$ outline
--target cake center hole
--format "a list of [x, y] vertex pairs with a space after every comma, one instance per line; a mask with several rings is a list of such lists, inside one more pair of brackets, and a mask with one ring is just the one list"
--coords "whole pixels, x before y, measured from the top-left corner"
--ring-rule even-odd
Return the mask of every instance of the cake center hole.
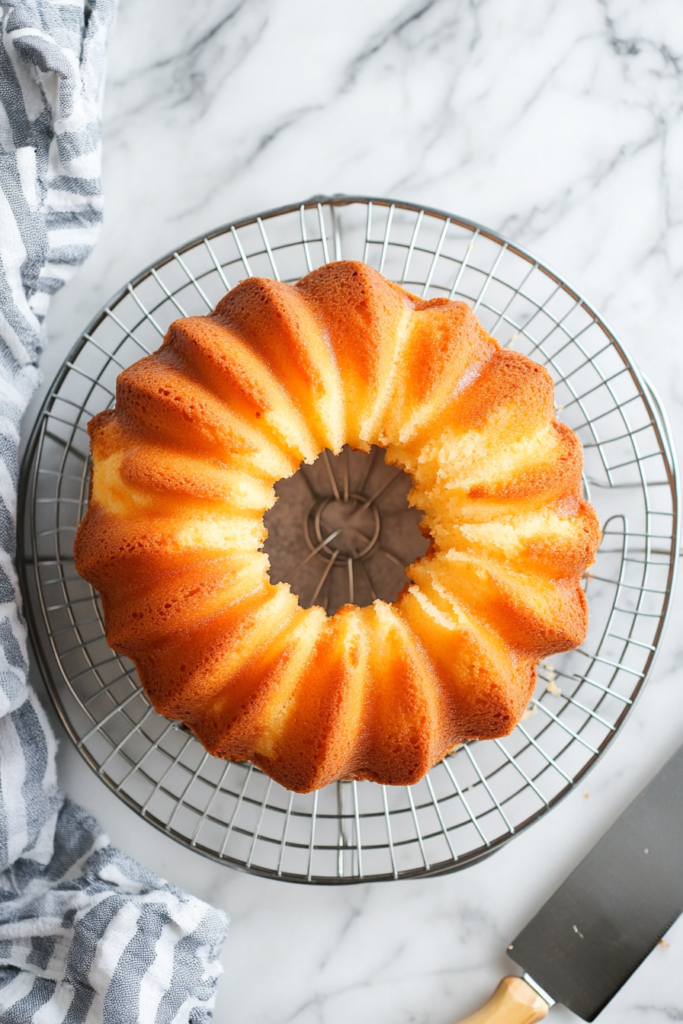
[[413, 483], [407, 473], [385, 462], [382, 449], [375, 447], [367, 454], [346, 446], [338, 457], [325, 450], [312, 466], [304, 466], [292, 477], [276, 484], [277, 503], [264, 517], [268, 535], [264, 548], [270, 559], [269, 577], [272, 583], [289, 582], [302, 606], [321, 605], [330, 616], [344, 604], [368, 605], [378, 598], [392, 603], [407, 583], [405, 568], [426, 552], [430, 542], [418, 530], [422, 512], [408, 505], [407, 496]]

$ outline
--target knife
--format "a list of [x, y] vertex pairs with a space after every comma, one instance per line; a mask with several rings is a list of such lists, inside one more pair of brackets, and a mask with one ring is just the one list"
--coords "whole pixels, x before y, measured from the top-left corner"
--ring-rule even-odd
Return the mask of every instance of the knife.
[[508, 947], [508, 954], [525, 972], [524, 977], [505, 977], [488, 1003], [459, 1024], [531, 1024], [544, 1018], [555, 1001], [562, 1003], [587, 1022], [594, 1020], [663, 936], [683, 910], [683, 745], [615, 822], [586, 857]]

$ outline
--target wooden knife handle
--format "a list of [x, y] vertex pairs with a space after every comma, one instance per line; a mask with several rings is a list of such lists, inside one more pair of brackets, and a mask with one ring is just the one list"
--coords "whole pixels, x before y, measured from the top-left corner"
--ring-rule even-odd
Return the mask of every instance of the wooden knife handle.
[[549, 1009], [548, 1005], [521, 977], [506, 977], [500, 983], [491, 998], [481, 1009], [459, 1022], [459, 1024], [532, 1024], [545, 1018]]

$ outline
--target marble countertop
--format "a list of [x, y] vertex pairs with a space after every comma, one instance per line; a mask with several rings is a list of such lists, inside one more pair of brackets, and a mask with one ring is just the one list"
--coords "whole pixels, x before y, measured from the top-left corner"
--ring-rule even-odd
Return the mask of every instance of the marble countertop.
[[[110, 51], [104, 125], [105, 224], [98, 247], [78, 275], [55, 299], [47, 321], [51, 343], [42, 362], [47, 381], [93, 314], [136, 271], [175, 245], [228, 220], [318, 193], [348, 192], [391, 196], [449, 209], [500, 230], [554, 266], [600, 310], [663, 397], [681, 448], [683, 423], [683, 20], [676, 0], [346, 0], [344, 4], [305, 0], [122, 0]], [[247, 876], [199, 858], [147, 826], [108, 791], [64, 738], [60, 750], [61, 780], [67, 792], [97, 814], [117, 844], [170, 880], [225, 909], [232, 919], [214, 1019], [262, 1024], [341, 1024], [346, 1021], [449, 1024], [479, 1006], [511, 966], [504, 947], [680, 742], [683, 731], [680, 598], [652, 679], [622, 732], [584, 784], [535, 826], [481, 864], [444, 878], [336, 888], [297, 886]], [[683, 1019], [683, 921], [679, 921], [600, 1017], [606, 1023], [654, 1024]], [[558, 1005], [548, 1018], [559, 1023], [578, 1019]]]

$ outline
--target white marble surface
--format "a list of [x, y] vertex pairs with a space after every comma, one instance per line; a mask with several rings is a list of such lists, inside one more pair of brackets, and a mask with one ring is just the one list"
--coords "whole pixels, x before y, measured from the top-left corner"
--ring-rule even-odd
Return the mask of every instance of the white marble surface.
[[[357, 192], [393, 196], [447, 208], [503, 231], [556, 267], [601, 310], [662, 394], [681, 448], [683, 422], [683, 21], [678, 0], [347, 0], [343, 4], [310, 0], [122, 0], [118, 26], [111, 45], [104, 129], [105, 226], [98, 246], [85, 267], [55, 300], [48, 322], [52, 343], [43, 360], [47, 379], [102, 302], [140, 267], [171, 247], [226, 220], [321, 192]], [[232, 918], [215, 1020], [270, 1024], [341, 1024], [346, 1021], [447, 1024], [477, 1007], [509, 967], [504, 947], [682, 738], [683, 708], [680, 628], [674, 619], [652, 681], [622, 733], [581, 790], [487, 862], [449, 877], [424, 881], [318, 889], [261, 880], [203, 861], [144, 825], [95, 778], [65, 739], [61, 746], [61, 774], [67, 791], [99, 815], [115, 842], [173, 881], [226, 909]], [[682, 920], [603, 1013], [601, 1022], [644, 1024], [683, 1020]], [[559, 1006], [549, 1016], [560, 1024], [577, 1018]]]

